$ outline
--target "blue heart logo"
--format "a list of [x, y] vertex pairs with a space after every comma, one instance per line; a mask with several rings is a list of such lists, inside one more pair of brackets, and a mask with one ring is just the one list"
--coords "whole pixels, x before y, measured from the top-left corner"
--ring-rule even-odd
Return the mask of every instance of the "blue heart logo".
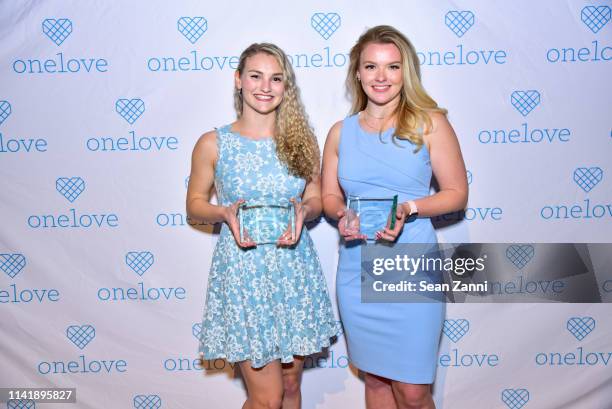
[[26, 264], [26, 260], [23, 254], [14, 253], [10, 254], [5, 253], [0, 255], [0, 269], [11, 278], [14, 278], [24, 268]]
[[120, 114], [129, 124], [133, 124], [145, 111], [145, 106], [144, 101], [138, 98], [133, 99], [118, 99], [115, 106], [116, 112]]
[[594, 6], [590, 5], [583, 8], [581, 12], [581, 19], [584, 24], [594, 33], [596, 33], [602, 29], [610, 20], [612, 15], [612, 9], [608, 6]]
[[312, 15], [311, 20], [311, 25], [313, 29], [317, 32], [326, 40], [330, 38], [337, 30], [341, 25], [341, 18], [339, 14], [333, 12], [331, 13], [327, 13], [317, 12]]
[[587, 193], [591, 191], [596, 185], [600, 183], [603, 178], [603, 170], [599, 167], [590, 167], [592, 168], [579, 167], [574, 170], [573, 175], [573, 180], [583, 191]]
[[136, 395], [133, 399], [133, 404], [136, 409], [156, 409], [161, 408], [161, 402], [162, 404], [161, 398], [157, 395]]
[[95, 337], [95, 328], [91, 325], [80, 325], [82, 326], [75, 325], [71, 325], [66, 330], [66, 335], [69, 340], [76, 346], [81, 349], [85, 348]]
[[473, 175], [471, 171], [467, 170], [466, 176], [467, 174], [467, 180], [468, 184], [471, 184], [472, 183]]
[[445, 18], [445, 24], [457, 37], [461, 37], [474, 25], [475, 19], [474, 13], [470, 11], [461, 11], [453, 10], [446, 13]]
[[70, 203], [74, 202], [85, 189], [85, 184], [84, 180], [80, 177], [61, 177], [56, 180], [56, 190], [66, 198]]
[[510, 409], [521, 409], [529, 400], [530, 396], [528, 390], [523, 388], [524, 389], [505, 389], [502, 391], [501, 398], [502, 402]]
[[148, 251], [144, 251], [140, 252], [128, 252], [125, 257], [125, 261], [128, 266], [136, 273], [141, 276], [153, 265], [154, 261], [154, 257], [152, 253]]
[[465, 319], [445, 319], [443, 326], [443, 333], [453, 342], [458, 342], [469, 330], [469, 321]]
[[43, 33], [50, 39], [58, 46], [62, 44], [67, 37], [72, 33], [72, 21], [66, 18], [60, 19], [45, 19], [42, 24]]
[[518, 269], [522, 269], [525, 265], [529, 263], [533, 257], [535, 252], [533, 245], [510, 245], [506, 250], [506, 258], [515, 265]]
[[539, 92], [536, 90], [528, 90], [524, 91], [514, 91], [511, 95], [511, 103], [518, 112], [525, 116], [526, 116], [534, 109], [540, 104], [541, 97]]
[[207, 22], [206, 18], [202, 17], [180, 17], [177, 22], [177, 28], [180, 33], [189, 41], [194, 45], [207, 30]]
[[0, 124], [2, 124], [10, 115], [12, 111], [10, 103], [7, 101], [4, 100], [0, 101]]
[[35, 409], [36, 407], [35, 402], [34, 400], [22, 399], [12, 399], [7, 401], [7, 409]]
[[567, 322], [566, 328], [577, 340], [581, 341], [595, 329], [596, 323], [593, 317], [571, 317]]
[[192, 326], [192, 333], [197, 340], [200, 340], [200, 338], [202, 330], [202, 325], [201, 323], [197, 323]]

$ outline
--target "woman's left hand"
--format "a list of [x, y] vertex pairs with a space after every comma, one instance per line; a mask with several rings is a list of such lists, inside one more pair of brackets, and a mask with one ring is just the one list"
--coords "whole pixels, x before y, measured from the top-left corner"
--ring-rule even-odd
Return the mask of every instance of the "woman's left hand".
[[278, 237], [277, 244], [279, 246], [293, 246], [299, 241], [308, 209], [307, 205], [305, 205], [300, 201], [298, 201], [294, 198], [289, 200], [293, 203], [295, 211], [295, 237], [292, 238], [292, 227], [290, 222], [287, 228], [279, 238]]
[[388, 220], [387, 225], [383, 230], [376, 232], [375, 236], [376, 240], [383, 240], [391, 242], [394, 242], [400, 234], [402, 230], [407, 216], [402, 206], [401, 205], [397, 207], [396, 214], [396, 219], [394, 229], [389, 229], [391, 220]]

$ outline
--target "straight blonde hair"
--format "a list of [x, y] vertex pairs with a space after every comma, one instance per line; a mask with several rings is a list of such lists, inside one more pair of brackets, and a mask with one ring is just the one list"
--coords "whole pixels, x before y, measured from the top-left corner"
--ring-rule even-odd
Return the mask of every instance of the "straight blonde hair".
[[357, 42], [350, 51], [350, 60], [346, 82], [347, 91], [352, 100], [351, 114], [357, 114], [366, 108], [368, 99], [357, 76], [361, 54], [367, 45], [371, 43], [388, 44], [394, 44], [400, 52], [402, 69], [403, 85], [400, 95], [400, 100], [394, 113], [396, 117], [396, 123], [394, 138], [409, 140], [420, 149], [423, 144], [423, 135], [432, 131], [432, 123], [429, 113], [438, 112], [446, 115], [447, 111], [437, 105], [436, 101], [427, 94], [421, 82], [419, 61], [414, 46], [404, 35], [392, 26], [381, 25], [369, 29], [360, 36]]

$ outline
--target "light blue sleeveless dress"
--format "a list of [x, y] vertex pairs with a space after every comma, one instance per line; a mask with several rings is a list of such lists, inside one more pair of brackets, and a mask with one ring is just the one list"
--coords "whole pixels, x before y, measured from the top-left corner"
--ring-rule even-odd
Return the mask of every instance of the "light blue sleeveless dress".
[[[434, 380], [440, 336], [445, 313], [445, 304], [440, 302], [422, 303], [361, 303], [361, 281], [360, 262], [362, 242], [352, 242], [341, 244], [336, 284], [339, 308], [347, 339], [349, 356], [353, 364], [363, 371], [406, 383], [429, 384]], [[408, 141], [397, 139], [392, 143], [393, 129], [386, 130], [379, 139], [378, 134], [364, 132], [358, 121], [358, 115], [353, 115], [343, 120], [338, 153], [338, 179], [345, 194], [366, 197], [391, 197], [397, 193], [400, 202], [429, 196], [432, 171], [428, 152], [425, 145], [415, 154], [415, 145]], [[397, 243], [437, 243], [436, 235], [429, 218], [419, 218], [404, 225], [403, 232], [397, 239]]]
[[[327, 286], [318, 257], [306, 227], [297, 245], [291, 248], [278, 247], [274, 244], [261, 245], [251, 249], [241, 249], [236, 243], [228, 226], [224, 223], [215, 249], [209, 274], [206, 301], [203, 316], [199, 350], [204, 359], [224, 358], [230, 362], [251, 360], [252, 367], [257, 368], [279, 358], [282, 363], [292, 362], [294, 355], [304, 356], [318, 352], [330, 345], [330, 338], [339, 335], [340, 327], [333, 314]], [[215, 169], [215, 185], [219, 204], [228, 205], [242, 198], [249, 203], [281, 204], [304, 193], [305, 181], [288, 173], [287, 167], [278, 160], [273, 139], [252, 140], [232, 131], [229, 124], [217, 130], [217, 143], [218, 157]]]

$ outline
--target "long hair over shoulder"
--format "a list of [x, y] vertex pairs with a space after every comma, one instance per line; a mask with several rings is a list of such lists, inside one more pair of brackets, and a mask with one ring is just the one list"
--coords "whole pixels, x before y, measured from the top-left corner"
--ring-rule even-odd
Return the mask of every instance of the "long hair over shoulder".
[[412, 43], [399, 31], [393, 27], [386, 25], [381, 25], [369, 29], [359, 37], [357, 42], [350, 51], [350, 60], [346, 83], [347, 91], [352, 101], [351, 114], [356, 114], [366, 108], [368, 99], [357, 77], [361, 54], [366, 46], [371, 43], [386, 44], [393, 44], [400, 50], [403, 84], [398, 105], [395, 112], [396, 122], [394, 137], [411, 141], [419, 149], [423, 144], [423, 135], [429, 133], [432, 128], [432, 121], [428, 113], [434, 112], [447, 113], [445, 109], [438, 107], [436, 101], [427, 94], [421, 82], [418, 56]]
[[[255, 43], [246, 48], [240, 56], [237, 71], [241, 76], [248, 58], [259, 53], [264, 53], [275, 57], [282, 69], [284, 85], [284, 93], [281, 104], [276, 108], [276, 116], [274, 140], [275, 140], [277, 157], [288, 167], [289, 173], [310, 181], [319, 168], [320, 154], [318, 143], [313, 131], [308, 122], [304, 107], [301, 101], [299, 89], [297, 85], [293, 68], [285, 53], [276, 45], [268, 43]], [[243, 101], [240, 90], [234, 89], [234, 105], [238, 118], [242, 115], [243, 107]]]

